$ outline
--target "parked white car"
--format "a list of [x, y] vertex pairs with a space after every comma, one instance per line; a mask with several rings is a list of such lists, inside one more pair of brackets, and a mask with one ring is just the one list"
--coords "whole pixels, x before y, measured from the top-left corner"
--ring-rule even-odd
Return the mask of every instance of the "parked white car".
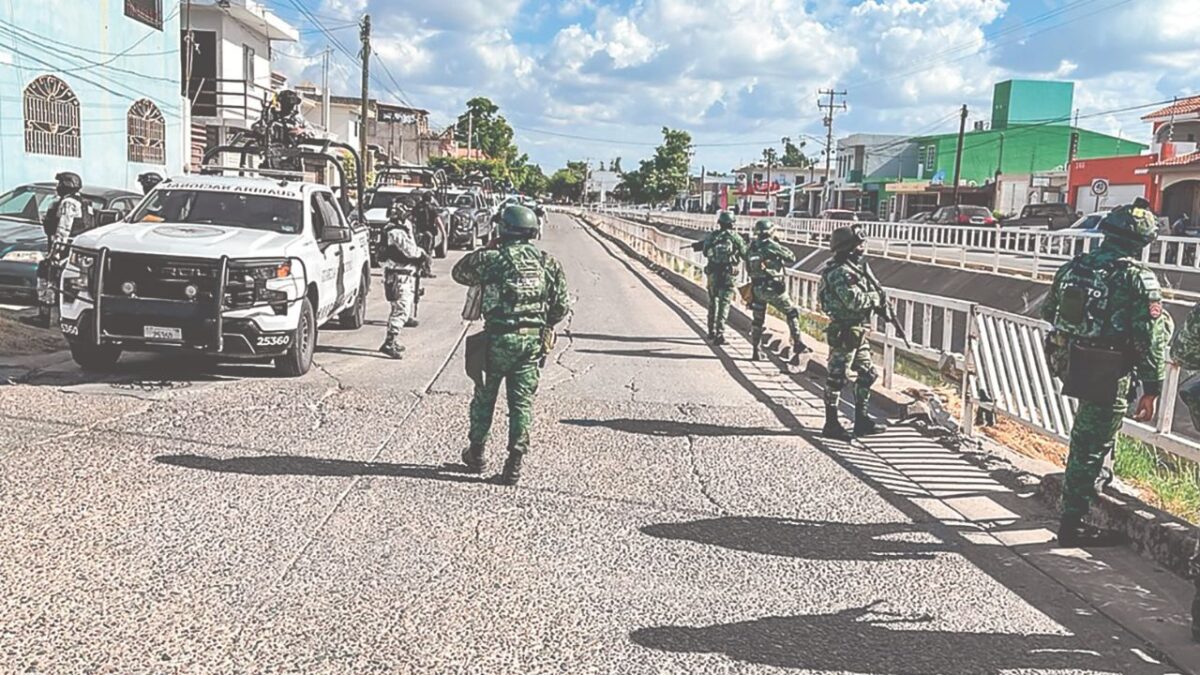
[[370, 279], [368, 234], [365, 226], [350, 223], [327, 185], [276, 179], [202, 175], [173, 178], [158, 185], [125, 220], [78, 235], [62, 274], [61, 327], [76, 362], [85, 369], [111, 368], [123, 351], [182, 350], [233, 359], [273, 359], [278, 372], [289, 377], [303, 375], [311, 366], [318, 328], [335, 319], [352, 330], [363, 326]]

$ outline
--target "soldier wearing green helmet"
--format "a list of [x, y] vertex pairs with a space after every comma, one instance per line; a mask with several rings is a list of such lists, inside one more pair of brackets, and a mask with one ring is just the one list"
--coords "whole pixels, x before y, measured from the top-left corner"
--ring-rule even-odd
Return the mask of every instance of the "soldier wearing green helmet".
[[712, 344], [725, 344], [724, 331], [728, 318], [729, 311], [736, 288], [736, 279], [737, 269], [746, 257], [746, 244], [742, 237], [733, 229], [736, 222], [735, 216], [727, 211], [721, 211], [718, 217], [719, 229], [711, 233], [699, 244], [707, 261], [705, 269], [709, 299], [707, 335]]
[[1062, 546], [1109, 546], [1121, 543], [1120, 535], [1085, 523], [1107, 455], [1114, 450], [1116, 436], [1126, 412], [1134, 373], [1143, 388], [1133, 418], [1144, 422], [1154, 418], [1166, 368], [1167, 347], [1172, 326], [1163, 306], [1161, 289], [1155, 273], [1140, 261], [1142, 250], [1157, 237], [1158, 224], [1144, 199], [1111, 211], [1099, 225], [1105, 239], [1097, 249], [1077, 256], [1059, 269], [1040, 313], [1053, 326], [1045, 341], [1047, 360], [1054, 375], [1063, 381], [1063, 394], [1079, 399], [1063, 486], [1062, 509], [1058, 538]]
[[799, 355], [813, 351], [803, 342], [799, 320], [800, 312], [798, 307], [792, 303], [788, 294], [785, 275], [787, 266], [794, 262], [795, 257], [792, 251], [777, 241], [774, 236], [775, 226], [770, 220], [762, 219], [754, 224], [754, 238], [749, 245], [746, 258], [746, 267], [751, 280], [751, 306], [753, 320], [751, 332], [752, 360], [758, 361], [767, 307], [773, 307], [785, 315], [788, 324], [792, 345], [793, 365], [799, 365]]
[[485, 445], [489, 435], [500, 385], [506, 385], [509, 428], [507, 460], [499, 480], [502, 484], [513, 485], [518, 481], [523, 459], [529, 449], [529, 432], [533, 415], [533, 402], [540, 378], [540, 368], [553, 344], [553, 327], [564, 319], [569, 310], [569, 297], [565, 278], [560, 262], [536, 248], [528, 241], [539, 234], [538, 218], [532, 210], [524, 206], [510, 205], [501, 213], [497, 238], [486, 248], [473, 252], [462, 259], [452, 268], [452, 278], [459, 284], [482, 287], [482, 312], [486, 342], [486, 366], [481, 380], [477, 380], [470, 408], [469, 448], [462, 453], [462, 461], [470, 473], [482, 473]]
[[865, 240], [857, 228], [840, 227], [831, 234], [830, 247], [833, 256], [824, 268], [818, 290], [818, 299], [823, 312], [830, 318], [825, 334], [830, 350], [827, 379], [824, 393], [825, 419], [822, 436], [836, 440], [849, 441], [853, 436], [840, 424], [838, 409], [842, 391], [848, 382], [848, 370], [856, 373], [854, 435], [868, 435], [880, 432], [885, 427], [871, 418], [868, 412], [871, 387], [879, 375], [872, 361], [870, 344], [867, 339], [872, 315], [880, 311], [884, 299], [869, 267], [863, 257], [865, 253]]

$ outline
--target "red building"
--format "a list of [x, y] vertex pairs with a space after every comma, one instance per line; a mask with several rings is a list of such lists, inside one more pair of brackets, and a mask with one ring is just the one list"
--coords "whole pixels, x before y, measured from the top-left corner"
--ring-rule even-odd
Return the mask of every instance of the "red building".
[[[1111, 208], [1118, 205], [1131, 203], [1136, 197], [1145, 197], [1150, 201], [1153, 210], [1158, 211], [1158, 193], [1153, 176], [1147, 171], [1148, 167], [1158, 159], [1157, 155], [1131, 155], [1095, 159], [1075, 160], [1068, 166], [1068, 183], [1067, 200], [1075, 210], [1087, 213]], [[1093, 194], [1092, 187], [1096, 180], [1103, 180], [1107, 187], [1105, 194], [1098, 196]]]

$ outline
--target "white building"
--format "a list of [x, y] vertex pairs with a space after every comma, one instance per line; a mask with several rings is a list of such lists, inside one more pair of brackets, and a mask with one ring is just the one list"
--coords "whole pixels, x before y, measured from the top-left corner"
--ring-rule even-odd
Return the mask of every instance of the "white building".
[[[300, 31], [255, 0], [191, 0], [189, 9], [181, 7], [183, 22], [181, 29], [183, 88], [191, 102], [191, 142], [193, 167], [199, 164], [205, 148], [227, 142], [232, 130], [247, 128], [260, 117], [263, 107], [283, 85], [283, 79], [272, 74], [271, 59], [274, 42], [298, 42]], [[194, 47], [188, 59], [189, 34]]]

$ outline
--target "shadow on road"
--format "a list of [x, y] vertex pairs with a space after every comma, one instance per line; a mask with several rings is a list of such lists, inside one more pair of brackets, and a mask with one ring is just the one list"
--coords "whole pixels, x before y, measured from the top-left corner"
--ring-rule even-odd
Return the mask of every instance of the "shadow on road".
[[953, 549], [939, 538], [917, 526], [902, 523], [858, 524], [757, 517], [724, 517], [686, 522], [650, 524], [639, 528], [642, 532], [654, 537], [673, 540], [683, 540], [735, 550], [763, 554], [817, 560], [931, 560], [938, 554]]
[[387, 360], [392, 360], [391, 358], [373, 349], [324, 345], [318, 345], [315, 349], [315, 353], [320, 354], [324, 353], [366, 357]]
[[714, 360], [718, 358], [712, 355], [690, 354], [667, 351], [663, 349], [648, 349], [609, 350], [587, 349], [574, 349], [578, 353], [641, 358], [653, 358], [683, 360]]
[[887, 611], [879, 601], [863, 607], [848, 608], [837, 613], [771, 617], [703, 627], [665, 626], [638, 629], [631, 633], [632, 642], [645, 647], [669, 652], [718, 653], [740, 661], [780, 667], [829, 672], [874, 672], [894, 674], [953, 673], [960, 675], [997, 675], [1022, 669], [1105, 670], [1111, 665], [1078, 638], [1064, 636], [958, 632], [917, 627], [935, 622], [929, 614], [907, 615]]
[[618, 335], [571, 332], [570, 337], [576, 340], [582, 340], [612, 342], [657, 343], [664, 344], [699, 345], [705, 344], [704, 340], [698, 337], [691, 338], [685, 337], [665, 337]]
[[438, 466], [350, 461], [297, 456], [262, 456], [222, 459], [197, 455], [163, 455], [154, 458], [156, 462], [180, 467], [226, 473], [235, 473], [251, 475], [288, 475], [344, 477], [365, 476], [400, 477], [466, 483], [484, 483], [485, 479], [477, 475], [461, 473], [466, 468], [460, 464], [445, 464]]
[[781, 429], [767, 429], [759, 427], [740, 427], [670, 420], [659, 420], [620, 418], [604, 420], [578, 419], [561, 419], [562, 424], [581, 427], [602, 427], [626, 433], [665, 437], [682, 437], [695, 436], [716, 437], [739, 436], [792, 436], [794, 432]]

